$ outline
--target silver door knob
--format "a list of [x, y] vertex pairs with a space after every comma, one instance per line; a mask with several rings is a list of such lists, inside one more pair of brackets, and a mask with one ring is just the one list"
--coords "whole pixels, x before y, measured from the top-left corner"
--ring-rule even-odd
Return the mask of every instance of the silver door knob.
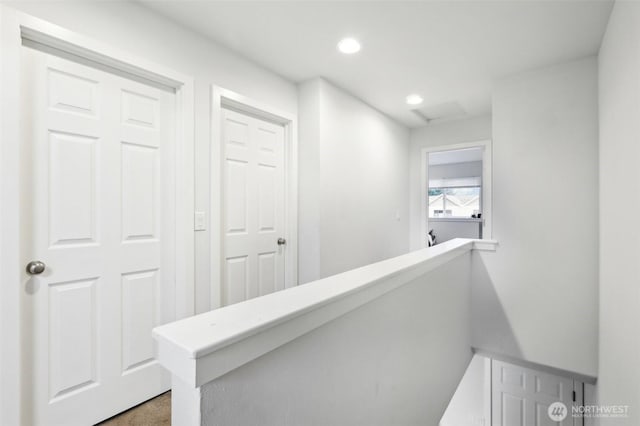
[[26, 272], [31, 275], [36, 275], [40, 274], [45, 271], [46, 267], [46, 266], [43, 262], [39, 261], [32, 261], [27, 264], [26, 268]]
[[283, 238], [278, 238], [277, 243], [279, 245], [284, 245], [286, 244], [286, 240]]

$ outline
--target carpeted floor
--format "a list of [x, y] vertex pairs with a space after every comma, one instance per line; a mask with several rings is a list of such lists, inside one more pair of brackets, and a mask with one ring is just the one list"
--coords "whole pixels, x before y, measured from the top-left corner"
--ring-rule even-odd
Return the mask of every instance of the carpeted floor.
[[171, 392], [169, 391], [109, 419], [99, 424], [99, 426], [171, 426]]

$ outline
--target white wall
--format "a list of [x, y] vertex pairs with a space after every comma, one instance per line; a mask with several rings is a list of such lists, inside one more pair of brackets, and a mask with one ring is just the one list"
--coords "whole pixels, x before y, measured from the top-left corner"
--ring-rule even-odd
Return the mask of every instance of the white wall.
[[[630, 417], [626, 419], [601, 419], [601, 425], [640, 425], [640, 370], [637, 363], [640, 358], [640, 286], [640, 230], [629, 221], [635, 220], [634, 213], [640, 211], [640, 169], [638, 163], [640, 150], [640, 3], [619, 1], [615, 4], [599, 56], [600, 144], [600, 301], [599, 367], [598, 388], [599, 404], [630, 404]], [[615, 208], [621, 199], [625, 201], [626, 209]]]
[[464, 254], [413, 281], [217, 379], [202, 386], [202, 424], [212, 425], [437, 425], [472, 356], [470, 349], [470, 255]]
[[299, 85], [299, 129], [298, 136], [299, 140], [298, 213], [299, 218], [298, 241], [298, 276], [300, 284], [313, 281], [321, 277], [320, 254], [320, 222], [321, 218], [320, 209], [321, 197], [319, 197], [321, 180], [318, 173], [321, 169], [320, 153], [321, 99], [321, 79], [315, 79]]
[[301, 84], [299, 97], [300, 113], [300, 133], [299, 137], [300, 163], [299, 201], [300, 205], [300, 283], [307, 282], [408, 252], [408, 191], [409, 131], [403, 126], [323, 79], [317, 79]]
[[475, 354], [465, 372], [438, 425], [441, 426], [458, 426], [491, 425], [491, 420], [490, 416], [491, 410], [491, 359]]
[[473, 316], [474, 346], [520, 359], [592, 376], [597, 374], [598, 292], [598, 118], [597, 66], [595, 56], [510, 77], [496, 84], [493, 99], [493, 236], [501, 244], [495, 253], [474, 254]]
[[[290, 113], [297, 113], [297, 90], [295, 85], [224, 48], [134, 3], [122, 2], [73, 1], [51, 2], [6, 2], [10, 6], [136, 55], [174, 69], [195, 78], [195, 206], [197, 211], [205, 211], [209, 219], [210, 169], [210, 85], [215, 84], [250, 97]], [[210, 275], [209, 240], [210, 230], [195, 233], [196, 289], [196, 312], [208, 311], [210, 304]], [[214, 173], [212, 183], [219, 185], [218, 179], [219, 173]]]
[[420, 158], [422, 148], [448, 145], [469, 142], [488, 140], [492, 138], [492, 127], [491, 116], [482, 116], [468, 119], [436, 124], [412, 130], [410, 138], [410, 181], [409, 185], [410, 195], [410, 250], [416, 250], [422, 247], [421, 242], [425, 236], [421, 235], [422, 229], [421, 199], [427, 195], [421, 193], [421, 170], [424, 159]]

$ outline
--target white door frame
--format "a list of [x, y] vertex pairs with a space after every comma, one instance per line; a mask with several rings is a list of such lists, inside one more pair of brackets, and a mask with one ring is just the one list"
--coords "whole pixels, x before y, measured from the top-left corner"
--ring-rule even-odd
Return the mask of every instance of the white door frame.
[[78, 60], [136, 80], [175, 90], [176, 102], [176, 283], [180, 283], [180, 288], [176, 288], [176, 318], [182, 318], [194, 314], [194, 246], [193, 223], [194, 189], [194, 85], [193, 78], [34, 17], [5, 6], [0, 5], [0, 131], [0, 364], [0, 424], [21, 424], [22, 414], [33, 408], [23, 406], [21, 395], [29, 391], [28, 385], [22, 386], [23, 367], [21, 361], [22, 341], [21, 283], [25, 275], [20, 260], [20, 190], [19, 169], [20, 119], [21, 51], [23, 43], [65, 56], [72, 56]]
[[224, 145], [222, 141], [222, 108], [229, 108], [271, 122], [284, 126], [285, 144], [285, 237], [287, 243], [285, 253], [285, 289], [298, 284], [297, 251], [298, 232], [297, 225], [297, 195], [298, 157], [297, 118], [295, 114], [284, 112], [260, 102], [226, 89], [213, 85], [211, 91], [212, 95], [211, 138], [211, 186], [210, 205], [211, 277], [210, 300], [211, 310], [221, 306], [222, 274], [221, 259], [223, 247], [222, 228], [222, 215], [223, 155]]
[[420, 184], [421, 196], [420, 204], [421, 206], [420, 229], [421, 233], [420, 244], [421, 249], [427, 247], [426, 236], [429, 229], [428, 208], [426, 195], [428, 190], [428, 157], [430, 153], [463, 149], [476, 148], [483, 148], [482, 193], [482, 201], [483, 231], [482, 235], [483, 239], [492, 239], [492, 140], [481, 140], [479, 141], [422, 148], [420, 160], [421, 162], [421, 180]]

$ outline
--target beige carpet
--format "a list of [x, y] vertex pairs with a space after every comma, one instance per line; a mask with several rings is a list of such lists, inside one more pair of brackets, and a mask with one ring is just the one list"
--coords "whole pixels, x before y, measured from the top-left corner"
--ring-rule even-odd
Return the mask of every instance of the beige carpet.
[[171, 423], [171, 392], [169, 391], [118, 415], [98, 424], [101, 426], [169, 426]]

